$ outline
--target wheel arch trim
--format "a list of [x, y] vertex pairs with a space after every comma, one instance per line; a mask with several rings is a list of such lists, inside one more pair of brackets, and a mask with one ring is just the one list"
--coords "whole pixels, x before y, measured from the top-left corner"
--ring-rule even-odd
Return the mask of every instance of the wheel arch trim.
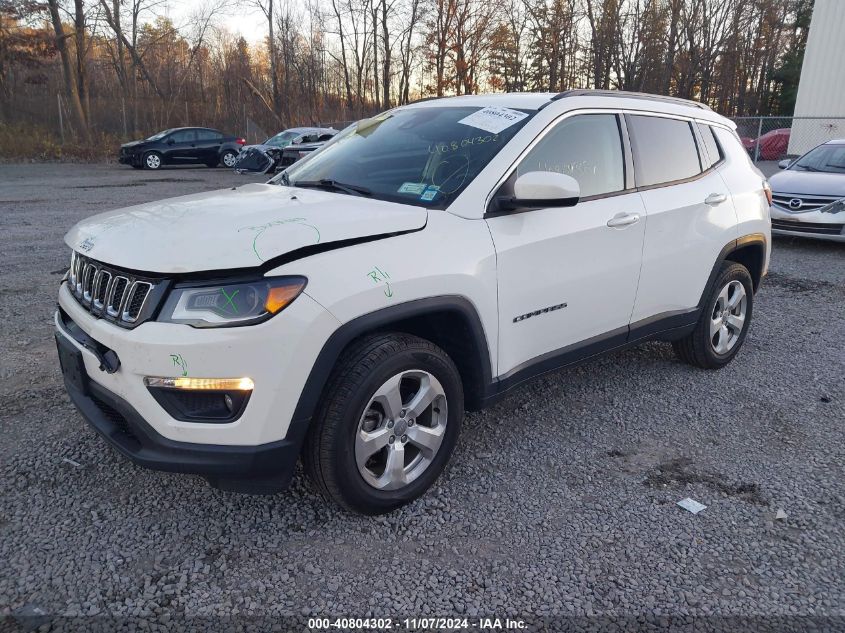
[[325, 386], [340, 356], [352, 341], [367, 333], [385, 329], [411, 318], [446, 312], [454, 312], [464, 319], [469, 327], [476, 355], [472, 362], [477, 363], [483, 385], [489, 385], [492, 379], [492, 366], [486, 334], [477, 309], [467, 298], [457, 295], [446, 295], [408, 301], [359, 316], [342, 325], [326, 340], [313, 365], [300, 395], [292, 418], [290, 434], [294, 427], [306, 427], [315, 413]]
[[698, 309], [703, 309], [708, 292], [715, 280], [720, 268], [724, 261], [730, 260], [730, 255], [749, 246], [757, 246], [761, 247], [763, 260], [761, 264], [761, 278], [753, 282], [755, 283], [754, 290], [756, 291], [759, 286], [762, 275], [764, 273], [767, 242], [766, 236], [761, 233], [754, 233], [745, 235], [731, 241], [724, 246], [717, 257], [710, 274], [704, 287], [698, 305]]

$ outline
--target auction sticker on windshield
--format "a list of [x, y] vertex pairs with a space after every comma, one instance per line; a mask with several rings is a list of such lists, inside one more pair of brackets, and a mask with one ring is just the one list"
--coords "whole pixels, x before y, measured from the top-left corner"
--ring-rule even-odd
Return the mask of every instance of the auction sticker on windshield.
[[422, 194], [425, 190], [427, 185], [424, 183], [420, 183], [406, 182], [401, 185], [398, 191], [400, 193], [418, 194]]
[[459, 123], [487, 131], [493, 133], [498, 133], [520, 121], [528, 116], [527, 114], [519, 111], [508, 108], [495, 106], [488, 106], [458, 121]]

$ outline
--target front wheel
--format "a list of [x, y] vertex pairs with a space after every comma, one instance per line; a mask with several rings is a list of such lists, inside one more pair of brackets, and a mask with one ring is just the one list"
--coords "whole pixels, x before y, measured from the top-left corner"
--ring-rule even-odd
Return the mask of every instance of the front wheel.
[[233, 168], [237, 160], [237, 154], [230, 150], [226, 150], [221, 156], [221, 160], [222, 164], [228, 168]]
[[722, 265], [705, 303], [704, 308], [694, 331], [685, 338], [673, 343], [674, 350], [680, 359], [689, 364], [706, 369], [718, 369], [730, 362], [740, 349], [746, 337], [752, 316], [753, 300], [753, 282], [747, 269], [739, 263], [726, 261]]
[[162, 156], [157, 152], [148, 152], [144, 157], [144, 161], [143, 165], [145, 169], [155, 170], [159, 169], [162, 165]]
[[396, 333], [370, 336], [360, 341], [343, 354], [326, 388], [326, 398], [310, 428], [303, 455], [306, 472], [323, 495], [352, 511], [370, 515], [387, 513], [421, 496], [434, 482], [446, 466], [457, 440], [463, 416], [463, 389], [458, 371], [446, 353], [431, 342], [410, 335]]

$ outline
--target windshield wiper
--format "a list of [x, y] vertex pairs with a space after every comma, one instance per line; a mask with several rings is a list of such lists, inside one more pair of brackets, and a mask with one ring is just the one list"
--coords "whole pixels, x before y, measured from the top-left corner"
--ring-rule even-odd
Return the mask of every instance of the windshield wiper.
[[799, 164], [795, 166], [802, 168], [807, 171], [813, 172], [817, 172], [821, 171], [820, 169], [807, 165]]
[[290, 184], [295, 187], [299, 187], [308, 188], [308, 187], [333, 189], [353, 195], [359, 195], [368, 196], [372, 195], [372, 191], [365, 187], [350, 184], [342, 183], [332, 179], [321, 179], [314, 181], [296, 181]]

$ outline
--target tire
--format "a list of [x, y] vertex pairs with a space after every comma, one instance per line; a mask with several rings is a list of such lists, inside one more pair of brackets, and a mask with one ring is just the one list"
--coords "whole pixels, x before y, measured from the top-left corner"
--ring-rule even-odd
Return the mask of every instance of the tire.
[[694, 366], [706, 369], [718, 369], [728, 364], [734, 357], [742, 346], [750, 326], [753, 309], [753, 283], [749, 272], [743, 265], [729, 261], [724, 261], [705, 301], [704, 307], [694, 330], [686, 337], [673, 343], [674, 352], [684, 362]]
[[146, 169], [155, 170], [160, 169], [163, 163], [162, 156], [160, 153], [153, 151], [145, 154], [143, 158], [143, 168]]
[[[325, 389], [326, 395], [310, 428], [303, 451], [303, 462], [306, 472], [321, 494], [350, 511], [368, 515], [384, 514], [402, 506], [422, 495], [443, 471], [456, 444], [464, 411], [463, 389], [459, 374], [453, 362], [443, 350], [427, 340], [401, 333], [384, 333], [363, 338], [344, 352], [334, 369]], [[415, 398], [427, 393], [434, 400], [422, 399], [414, 417], [410, 414]], [[398, 399], [390, 399], [389, 394], [399, 395]]]
[[233, 168], [237, 160], [237, 153], [231, 150], [227, 150], [222, 153], [220, 159], [220, 164], [228, 168]]

